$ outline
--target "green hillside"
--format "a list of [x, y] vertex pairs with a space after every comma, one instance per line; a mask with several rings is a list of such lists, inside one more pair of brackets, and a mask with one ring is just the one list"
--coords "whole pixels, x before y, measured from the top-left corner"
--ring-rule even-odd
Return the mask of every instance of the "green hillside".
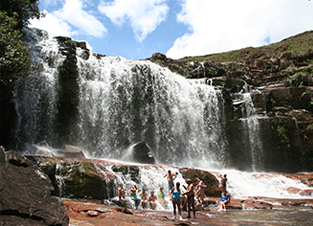
[[182, 58], [181, 60], [190, 61], [208, 61], [225, 62], [240, 61], [244, 61], [248, 59], [252, 60], [261, 59], [268, 59], [274, 55], [279, 56], [284, 53], [290, 53], [294, 56], [301, 56], [305, 57], [311, 52], [313, 52], [313, 31], [306, 31], [306, 32], [287, 38], [279, 42], [275, 43], [265, 46], [255, 48], [249, 47], [243, 49], [220, 53], [201, 56], [189, 57]]

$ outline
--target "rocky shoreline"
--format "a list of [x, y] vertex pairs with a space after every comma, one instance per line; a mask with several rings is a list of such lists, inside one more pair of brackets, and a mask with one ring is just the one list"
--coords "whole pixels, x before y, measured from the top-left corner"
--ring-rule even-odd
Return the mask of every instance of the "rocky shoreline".
[[[313, 202], [313, 198], [305, 199], [301, 200], [297, 199], [274, 199], [257, 197], [244, 199], [233, 199], [228, 206], [226, 211], [219, 211], [218, 203], [219, 199], [215, 197], [210, 197], [205, 200], [205, 207], [197, 206], [196, 218], [186, 219], [187, 211], [182, 211], [183, 220], [173, 219], [173, 213], [169, 210], [144, 210], [140, 209], [138, 210], [112, 205], [102, 204], [98, 201], [74, 200], [63, 199], [63, 203], [66, 207], [67, 213], [70, 219], [70, 225], [80, 226], [91, 225], [178, 225], [193, 225], [191, 224], [206, 225], [268, 225], [272, 223], [272, 219], [249, 219], [249, 216], [257, 214], [258, 216], [277, 215], [281, 215], [291, 213], [295, 211], [303, 211], [297, 215], [299, 216], [304, 213], [312, 214]], [[301, 225], [309, 225], [310, 217], [303, 221]], [[283, 225], [277, 222], [272, 225]], [[293, 220], [289, 221], [292, 225]]]
[[[213, 175], [217, 173], [197, 169], [172, 167], [159, 165], [149, 165], [143, 164], [139, 165], [95, 159], [81, 159], [23, 156], [13, 151], [5, 151], [1, 147], [0, 152], [0, 222], [10, 225], [16, 225], [16, 222], [20, 222], [24, 225], [70, 225], [74, 226], [87, 225], [187, 225], [195, 224], [206, 225], [254, 225], [281, 225], [280, 220], [292, 225], [301, 219], [301, 225], [310, 225], [313, 219], [313, 191], [312, 187], [313, 173], [279, 174], [294, 180], [305, 185], [303, 190], [290, 186], [285, 188], [286, 192], [297, 194], [297, 198], [274, 198], [258, 196], [249, 196], [242, 198], [233, 197], [226, 211], [219, 211], [220, 189], [214, 184], [217, 180]], [[175, 179], [182, 182], [187, 178], [194, 180], [199, 175], [212, 188], [205, 191], [206, 197], [203, 204], [196, 205], [196, 219], [186, 219], [187, 213], [185, 208], [182, 212], [183, 220], [174, 220], [171, 205], [165, 209], [159, 208], [155, 210], [149, 209], [141, 209], [135, 210], [132, 202], [128, 197], [128, 188], [125, 200], [119, 201], [115, 192], [119, 181], [127, 179], [130, 181], [124, 181], [126, 187], [133, 183], [137, 183], [143, 188], [148, 183], [150, 190], [158, 189], [164, 180], [161, 176], [161, 184], [152, 185], [151, 183], [170, 168], [179, 171], [179, 178]], [[264, 173], [267, 179], [277, 175]], [[156, 177], [148, 181], [152, 174]], [[167, 198], [168, 191], [165, 192]]]

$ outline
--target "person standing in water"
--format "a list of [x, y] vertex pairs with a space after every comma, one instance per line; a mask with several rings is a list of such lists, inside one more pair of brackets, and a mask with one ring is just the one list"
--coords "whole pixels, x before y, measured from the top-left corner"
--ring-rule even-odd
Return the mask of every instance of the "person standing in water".
[[170, 192], [170, 198], [172, 201], [173, 206], [174, 218], [172, 219], [176, 219], [176, 207], [178, 208], [179, 218], [181, 221], [182, 219], [181, 215], [180, 198], [181, 191], [180, 188], [180, 184], [178, 181], [176, 184], [176, 187], [173, 187]]
[[176, 175], [171, 173], [171, 170], [168, 170], [168, 173], [164, 175], [165, 176], [162, 178], [167, 177], [168, 182], [168, 186], [170, 192], [174, 186], [174, 181], [177, 176], [177, 173]]
[[196, 217], [195, 210], [194, 199], [195, 195], [194, 194], [194, 186], [189, 178], [188, 180], [187, 178], [186, 182], [188, 185], [187, 187], [183, 185], [183, 186], [186, 190], [187, 191], [183, 193], [183, 195], [187, 195], [187, 208], [188, 214], [187, 218], [191, 218], [190, 211], [191, 213], [191, 207], [193, 210], [193, 214], [195, 219]]
[[204, 202], [205, 192], [204, 194], [204, 189], [207, 187], [202, 180], [198, 177], [197, 192], [197, 199], [200, 199], [200, 203], [203, 204]]
[[221, 195], [221, 203], [220, 201], [221, 210], [227, 211], [226, 210], [226, 205], [230, 202], [230, 198], [229, 194], [225, 191], [223, 191]]

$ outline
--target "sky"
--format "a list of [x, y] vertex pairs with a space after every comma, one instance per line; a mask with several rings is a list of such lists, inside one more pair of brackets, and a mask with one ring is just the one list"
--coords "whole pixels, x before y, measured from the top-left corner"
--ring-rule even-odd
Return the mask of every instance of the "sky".
[[229, 51], [252, 46], [257, 47], [270, 44], [300, 33], [313, 29], [313, 1], [307, 0], [92, 0], [40, 0], [40, 8], [47, 16], [38, 20], [32, 18], [30, 27], [35, 27], [48, 31], [50, 37], [59, 36], [66, 36], [79, 41], [86, 41], [90, 49], [94, 52], [110, 56], [121, 56], [130, 60], [143, 59], [151, 57], [153, 53], [160, 52], [173, 59], [178, 59], [187, 56], [196, 56]]

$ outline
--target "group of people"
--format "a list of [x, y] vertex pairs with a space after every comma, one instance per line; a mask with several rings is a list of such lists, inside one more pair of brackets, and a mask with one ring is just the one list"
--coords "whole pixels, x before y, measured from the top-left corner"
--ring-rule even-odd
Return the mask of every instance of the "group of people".
[[[196, 218], [195, 203], [195, 196], [199, 201], [200, 203], [204, 203], [205, 194], [203, 190], [207, 187], [202, 180], [198, 176], [196, 185], [194, 185], [190, 179], [186, 179], [186, 185], [182, 185], [186, 191], [182, 193], [180, 186], [180, 182], [177, 182], [175, 186], [173, 181], [177, 178], [177, 174], [172, 174], [170, 170], [164, 175], [164, 179], [166, 176], [168, 183], [169, 194], [173, 207], [174, 219], [176, 219], [178, 209], [179, 218], [182, 219], [181, 213], [181, 209], [187, 204], [187, 211], [188, 213], [187, 218], [191, 218], [191, 210], [193, 213], [193, 217]], [[156, 196], [152, 190], [149, 196], [145, 188], [139, 193], [140, 199], [137, 195], [138, 186], [134, 184], [130, 190], [131, 199], [135, 202], [136, 210], [141, 202], [142, 208], [147, 208], [149, 203], [151, 208], [154, 209], [156, 208], [156, 200], [164, 207], [166, 204], [164, 197], [164, 190], [162, 186], [158, 192]], [[227, 179], [225, 174], [224, 176], [220, 175], [221, 179], [221, 184], [220, 186], [222, 190], [221, 200], [220, 204], [222, 209], [226, 209], [226, 205], [230, 202], [230, 198], [226, 191], [226, 185]], [[125, 198], [126, 190], [121, 183], [118, 189], [118, 195], [120, 201], [122, 197]]]
[[[159, 191], [158, 191], [156, 196], [152, 190], [149, 196], [145, 188], [139, 193], [140, 199], [137, 195], [137, 191], [138, 189], [137, 185], [133, 185], [131, 189], [130, 188], [131, 201], [132, 199], [135, 203], [136, 210], [141, 202], [142, 208], [148, 208], [148, 203], [149, 203], [151, 208], [154, 209], [156, 208], [156, 201], [158, 201], [163, 207], [165, 204], [163, 187], [161, 187]], [[123, 186], [123, 184], [120, 184], [120, 186], [118, 189], [118, 194], [119, 202], [122, 198], [125, 199], [126, 190], [125, 189]]]

